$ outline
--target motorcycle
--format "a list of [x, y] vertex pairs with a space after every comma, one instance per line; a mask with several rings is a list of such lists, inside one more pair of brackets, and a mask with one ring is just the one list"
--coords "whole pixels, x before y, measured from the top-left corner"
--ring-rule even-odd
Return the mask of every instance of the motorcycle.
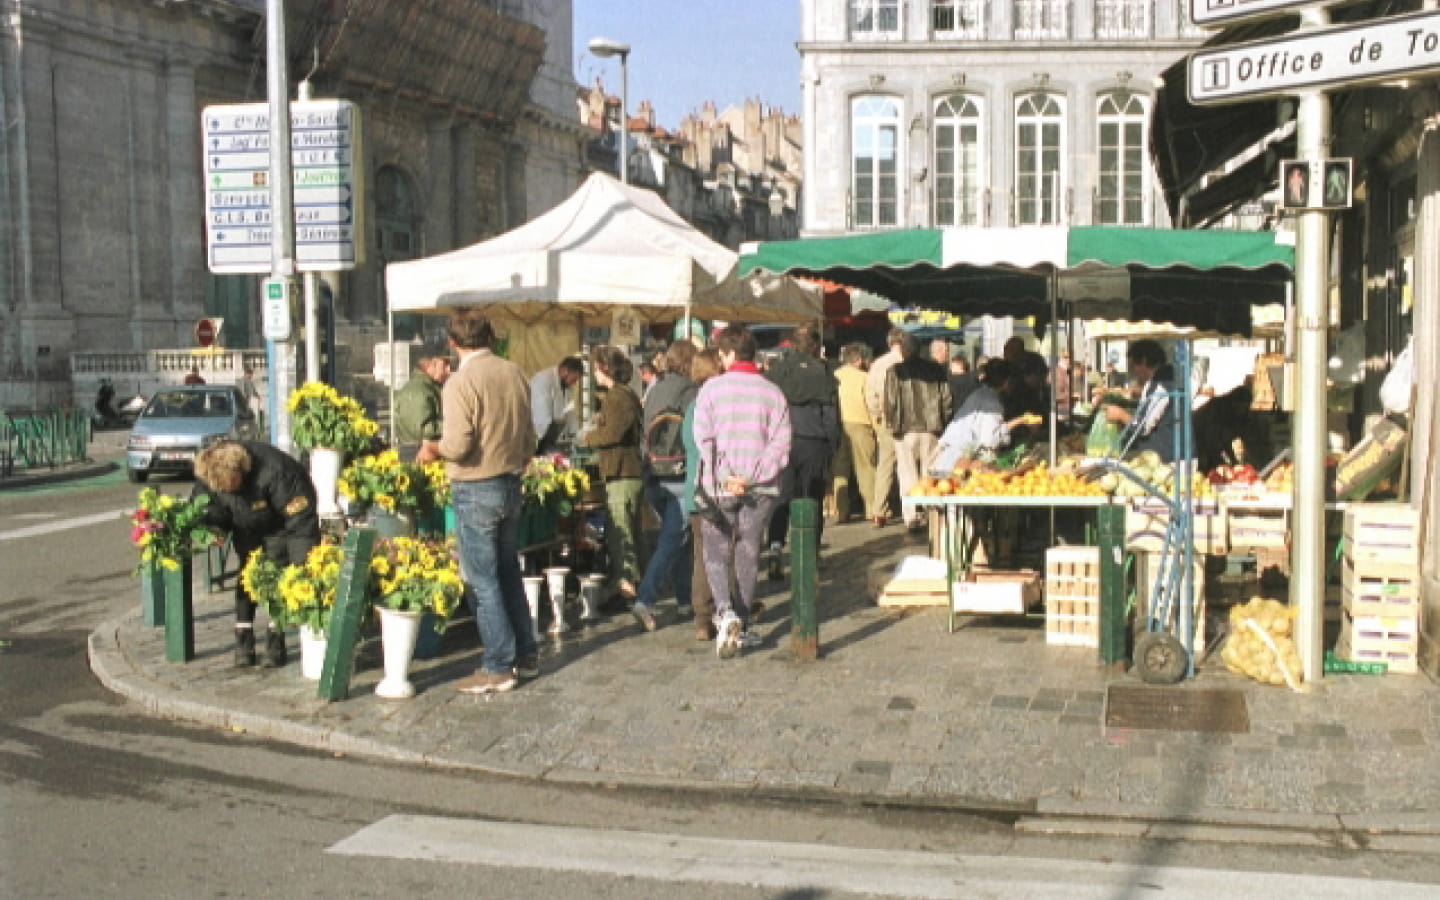
[[107, 380], [100, 385], [91, 415], [94, 428], [130, 428], [144, 409], [147, 401], [143, 396], [137, 395], [124, 402], [118, 409], [114, 405], [115, 389]]

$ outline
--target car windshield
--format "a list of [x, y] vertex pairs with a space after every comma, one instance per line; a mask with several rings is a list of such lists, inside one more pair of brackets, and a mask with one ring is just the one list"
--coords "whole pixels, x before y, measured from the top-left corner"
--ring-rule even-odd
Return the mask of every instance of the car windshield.
[[157, 393], [151, 400], [144, 413], [146, 418], [187, 418], [229, 416], [234, 412], [231, 398], [227, 393], [212, 391], [198, 391], [174, 390]]

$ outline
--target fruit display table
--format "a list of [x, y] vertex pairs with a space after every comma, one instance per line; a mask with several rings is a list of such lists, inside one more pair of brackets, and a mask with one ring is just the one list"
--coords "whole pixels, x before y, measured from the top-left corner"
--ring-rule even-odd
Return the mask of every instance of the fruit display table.
[[1124, 586], [1123, 576], [1125, 527], [1125, 506], [1105, 496], [910, 496], [903, 499], [905, 504], [919, 510], [935, 510], [940, 514], [942, 534], [940, 543], [947, 567], [947, 577], [953, 591], [947, 627], [953, 632], [958, 618], [965, 613], [954, 600], [954, 585], [970, 576], [973, 563], [971, 547], [973, 537], [967, 510], [1004, 508], [1017, 509], [1092, 509], [1096, 511], [1101, 561], [1100, 660], [1104, 664], [1121, 661], [1125, 655]]

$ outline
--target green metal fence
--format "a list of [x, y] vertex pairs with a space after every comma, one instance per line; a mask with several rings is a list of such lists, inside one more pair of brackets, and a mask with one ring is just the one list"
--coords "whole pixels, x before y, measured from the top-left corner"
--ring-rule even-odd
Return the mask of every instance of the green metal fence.
[[91, 421], [84, 411], [76, 408], [39, 410], [10, 410], [0, 415], [0, 478], [22, 469], [53, 468], [84, 460], [91, 435]]

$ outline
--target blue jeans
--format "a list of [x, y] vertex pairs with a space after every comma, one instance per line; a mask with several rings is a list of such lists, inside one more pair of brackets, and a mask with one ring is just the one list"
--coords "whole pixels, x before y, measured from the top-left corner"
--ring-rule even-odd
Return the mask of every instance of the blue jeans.
[[[637, 602], [653, 608], [658, 602], [660, 592], [667, 575], [674, 586], [678, 605], [687, 606], [691, 603], [692, 556], [691, 552], [688, 516], [684, 513], [674, 490], [667, 483], [646, 479], [645, 496], [661, 521], [656, 545], [638, 590]], [[675, 484], [683, 491], [683, 481]]]
[[465, 599], [475, 615], [482, 645], [481, 671], [492, 674], [509, 674], [517, 657], [537, 654], [528, 604], [523, 591], [517, 545], [521, 500], [519, 476], [504, 475], [482, 480], [452, 482], [452, 491], [460, 566], [465, 586]]

